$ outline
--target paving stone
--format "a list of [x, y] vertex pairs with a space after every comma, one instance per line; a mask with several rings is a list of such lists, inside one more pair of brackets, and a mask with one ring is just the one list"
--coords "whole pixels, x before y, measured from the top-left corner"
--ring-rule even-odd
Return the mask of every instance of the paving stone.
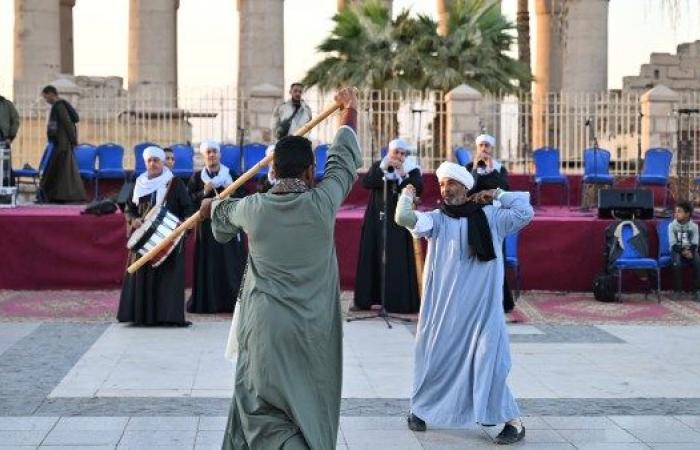
[[28, 431], [35, 430], [44, 430], [48, 432], [56, 423], [59, 419], [59, 417], [0, 417], [0, 430]]
[[633, 435], [619, 428], [611, 428], [607, 429], [568, 430], [562, 430], [560, 435], [575, 446], [584, 445], [618, 443], [639, 443], [640, 441]]
[[228, 417], [224, 416], [219, 416], [215, 417], [200, 417], [198, 428], [198, 430], [203, 431], [214, 431], [225, 430], [228, 421]]
[[129, 419], [128, 417], [62, 417], [58, 422], [54, 428], [54, 431], [59, 430], [81, 430], [85, 431], [92, 430], [96, 431], [105, 430], [119, 430], [123, 431], [126, 426]]
[[117, 445], [123, 433], [122, 429], [97, 430], [53, 429], [43, 441], [41, 445], [62, 445], [66, 446], [97, 445]]
[[48, 433], [48, 430], [0, 430], [0, 443], [10, 446], [29, 446], [33, 445], [36, 446], [40, 444]]
[[129, 422], [126, 429], [127, 431], [150, 430], [173, 430], [196, 431], [197, 429], [199, 418], [197, 417], [133, 417]]
[[166, 430], [126, 430], [119, 444], [119, 448], [130, 448], [138, 446], [143, 448], [164, 447], [171, 448], [182, 447], [193, 448], [195, 441], [196, 431]]

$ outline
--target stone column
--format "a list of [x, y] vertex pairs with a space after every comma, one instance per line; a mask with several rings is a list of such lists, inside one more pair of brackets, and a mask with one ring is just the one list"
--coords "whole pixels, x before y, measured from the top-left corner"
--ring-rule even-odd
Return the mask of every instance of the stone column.
[[567, 0], [566, 27], [564, 33], [564, 42], [562, 64], [562, 89], [567, 92], [601, 92], [607, 90], [608, 56], [608, 20], [609, 0]]
[[130, 0], [129, 7], [129, 40], [128, 63], [128, 81], [129, 93], [150, 98], [148, 106], [159, 108], [167, 108], [176, 107], [177, 83], [177, 10], [179, 6], [179, 0]]
[[480, 134], [479, 113], [481, 108], [482, 94], [475, 89], [463, 83], [449, 92], [445, 95], [446, 113], [446, 149], [447, 155], [444, 155], [445, 159], [450, 160], [454, 160], [453, 150], [459, 146], [472, 147], [476, 137]]
[[280, 99], [286, 90], [284, 84], [284, 0], [238, 0], [239, 20], [239, 56], [238, 79], [238, 91], [245, 98], [250, 96], [253, 87], [261, 85], [271, 85], [279, 89]]
[[546, 126], [546, 116], [549, 112], [549, 103], [550, 93], [557, 93], [561, 91], [562, 85], [562, 63], [561, 0], [536, 0], [535, 6], [537, 38], [536, 42], [537, 52], [535, 67], [532, 106], [532, 148], [536, 149], [544, 145], [549, 141], [548, 137], [549, 131]]
[[238, 0], [239, 22], [239, 47], [238, 94], [245, 104], [245, 110], [241, 124], [246, 130], [247, 139], [256, 142], [271, 142], [270, 123], [274, 107], [283, 100], [284, 94], [287, 90], [284, 81], [284, 0]]
[[43, 85], [54, 79], [61, 70], [61, 43], [59, 15], [61, 10], [59, 0], [15, 0], [14, 53], [14, 101], [37, 98]]
[[67, 74], [74, 74], [74, 44], [73, 21], [73, 8], [76, 2], [75, 0], [60, 0], [60, 30], [61, 52], [61, 72]]

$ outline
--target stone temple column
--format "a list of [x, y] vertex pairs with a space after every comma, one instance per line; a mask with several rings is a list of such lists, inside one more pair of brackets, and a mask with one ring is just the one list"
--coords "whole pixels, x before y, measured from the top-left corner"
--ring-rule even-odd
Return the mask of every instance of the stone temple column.
[[246, 129], [247, 141], [268, 142], [273, 138], [270, 128], [273, 108], [282, 101], [287, 89], [284, 82], [284, 0], [238, 0], [239, 22], [239, 54], [238, 77], [238, 94], [244, 105], [244, 112], [239, 118], [239, 125]]
[[546, 118], [549, 111], [548, 102], [549, 94], [561, 92], [562, 84], [562, 52], [561, 41], [562, 37], [561, 14], [561, 0], [536, 0], [535, 4], [537, 43], [536, 41], [537, 50], [534, 76], [535, 76], [532, 105], [532, 144], [533, 150], [552, 141]]
[[609, 0], [567, 0], [568, 11], [566, 19], [567, 25], [564, 34], [564, 40], [562, 72], [562, 90], [569, 92], [599, 92], [607, 90], [608, 56], [608, 20]]
[[177, 10], [179, 6], [179, 0], [130, 0], [129, 7], [128, 85], [130, 95], [137, 95], [149, 99], [147, 106], [159, 108], [165, 108], [176, 107], [177, 83]]
[[60, 8], [59, 0], [15, 0], [14, 53], [14, 100], [33, 99], [38, 97], [41, 88], [56, 77], [61, 70], [61, 53], [60, 22], [59, 18]]
[[74, 48], [73, 25], [73, 7], [75, 6], [76, 0], [60, 0], [60, 30], [61, 52], [61, 73], [72, 74], [74, 73]]

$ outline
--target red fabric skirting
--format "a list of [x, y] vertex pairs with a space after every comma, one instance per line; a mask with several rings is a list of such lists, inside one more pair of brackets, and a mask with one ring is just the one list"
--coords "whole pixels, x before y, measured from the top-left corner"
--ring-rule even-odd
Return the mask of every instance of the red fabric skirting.
[[[126, 243], [124, 219], [121, 213], [99, 217], [80, 214], [81, 206], [39, 206], [0, 210], [0, 234], [5, 262], [0, 270], [0, 289], [102, 289], [118, 287], [123, 277], [126, 259]], [[570, 291], [590, 291], [595, 275], [602, 270], [602, 250], [604, 229], [610, 222], [564, 208], [544, 207], [537, 210], [534, 222], [521, 233], [519, 253], [522, 269], [523, 288]], [[361, 225], [368, 192], [356, 183], [345, 204], [338, 215], [336, 226], [336, 243], [342, 288], [353, 289], [358, 254]], [[439, 190], [434, 175], [426, 175], [422, 208], [431, 209], [436, 206]], [[193, 237], [187, 241], [187, 284], [191, 286]], [[513, 189], [527, 190], [530, 178], [526, 176], [510, 176]], [[648, 221], [651, 256], [657, 253], [655, 221]], [[543, 199], [544, 204], [559, 202], [559, 191], [548, 187]], [[625, 280], [625, 289], [638, 287], [639, 283]], [[579, 191], [572, 189], [572, 200]]]

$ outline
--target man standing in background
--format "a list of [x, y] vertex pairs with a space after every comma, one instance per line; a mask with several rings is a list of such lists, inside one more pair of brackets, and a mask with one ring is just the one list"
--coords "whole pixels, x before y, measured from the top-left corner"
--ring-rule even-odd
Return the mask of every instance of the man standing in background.
[[305, 124], [312, 119], [311, 109], [301, 98], [303, 93], [304, 87], [301, 83], [296, 82], [291, 84], [289, 93], [291, 97], [289, 101], [284, 102], [276, 107], [273, 113], [271, 128], [276, 141], [288, 135], [292, 135]]

